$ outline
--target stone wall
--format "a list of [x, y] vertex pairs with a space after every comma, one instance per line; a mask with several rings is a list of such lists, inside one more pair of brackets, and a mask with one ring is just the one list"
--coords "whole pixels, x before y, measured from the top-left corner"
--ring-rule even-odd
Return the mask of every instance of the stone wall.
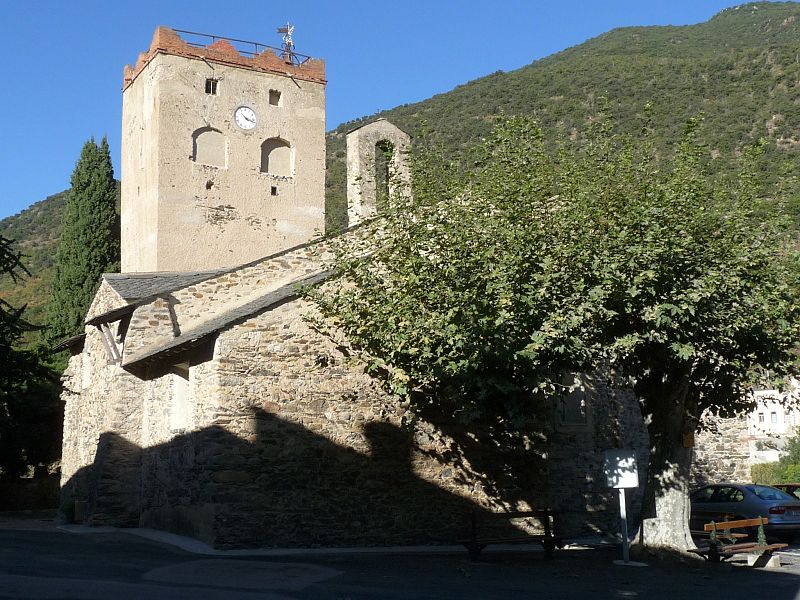
[[322, 270], [326, 260], [330, 259], [330, 251], [326, 240], [317, 240], [270, 256], [174, 290], [136, 308], [131, 319], [125, 343], [125, 362], [135, 361], [141, 352], [172, 340], [183, 332], [190, 331], [219, 316], [220, 312], [247, 304], [275, 289], [289, 284], [305, 276]]
[[62, 509], [76, 500], [86, 503], [86, 510], [92, 524], [138, 525], [139, 515], [139, 487], [141, 464], [139, 453], [129, 451], [139, 446], [142, 435], [142, 402], [147, 398], [166, 398], [163, 380], [150, 381], [142, 379], [109, 362], [97, 327], [89, 326], [83, 352], [71, 358], [63, 377], [65, 387], [61, 397], [65, 402], [64, 430], [62, 452]]
[[[90, 523], [155, 527], [193, 536], [219, 547], [280, 546], [339, 546], [429, 543], [451, 543], [463, 535], [468, 513], [548, 506], [561, 510], [564, 535], [617, 531], [617, 515], [602, 476], [602, 450], [640, 443], [643, 429], [635, 403], [599, 382], [588, 397], [592, 420], [587, 425], [569, 429], [547, 422], [540, 431], [530, 432], [524, 445], [513, 446], [496, 438], [488, 427], [462, 428], [448, 419], [415, 419], [364, 372], [363, 365], [343, 348], [313, 329], [303, 317], [314, 308], [295, 299], [220, 332], [214, 344], [171, 359], [174, 364], [134, 375], [108, 363], [96, 328], [88, 327], [84, 355], [73, 357], [67, 375], [63, 503], [86, 501]], [[188, 402], [188, 421], [176, 429], [173, 416], [187, 408], [179, 403]]]
[[603, 374], [599, 373], [587, 380], [590, 401], [586, 425], [556, 425], [550, 439], [549, 456], [552, 504], [562, 510], [565, 527], [572, 532], [587, 535], [619, 531], [618, 491], [607, 487], [604, 471], [604, 451], [618, 448], [634, 450], [637, 456], [640, 488], [628, 490], [627, 496], [629, 523], [632, 527], [636, 524], [640, 509], [649, 456], [648, 449], [648, 434], [643, 422], [638, 403], [631, 392], [617, 390]]
[[127, 303], [113, 288], [107, 281], [102, 280], [99, 287], [87, 312], [86, 319], [87, 321], [96, 316], [104, 314], [119, 308], [124, 307]]
[[704, 430], [697, 433], [695, 440], [694, 457], [691, 476], [692, 486], [697, 487], [710, 483], [716, 483], [728, 481], [741, 482], [750, 482], [750, 458], [746, 414], [730, 418], [722, 418], [707, 414], [704, 418]]
[[[490, 473], [478, 472], [468, 459], [447, 460], [456, 454], [456, 440], [427, 421], [409, 425], [407, 412], [329, 340], [312, 330], [301, 315], [311, 308], [300, 301], [283, 305], [219, 334], [212, 360], [190, 365], [189, 384], [193, 403], [190, 431], [159, 439], [151, 436], [142, 452], [142, 525], [172, 530], [198, 537], [219, 547], [261, 546], [397, 544], [451, 541], [462, 535], [469, 510], [485, 510], [498, 505], [486, 490], [500, 485]], [[541, 495], [526, 496], [518, 490], [545, 490], [545, 472], [540, 455], [516, 456], [518, 463], [526, 463], [525, 483], [503, 484], [514, 493], [504, 498], [515, 506], [540, 505]], [[147, 431], [162, 430], [168, 415], [146, 408]]]

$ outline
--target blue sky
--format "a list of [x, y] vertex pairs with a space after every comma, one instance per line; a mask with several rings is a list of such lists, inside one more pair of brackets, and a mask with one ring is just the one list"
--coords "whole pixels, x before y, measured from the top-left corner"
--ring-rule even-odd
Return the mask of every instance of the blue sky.
[[0, 22], [4, 31], [0, 57], [2, 134], [0, 138], [0, 162], [4, 176], [0, 190], [0, 220], [49, 195], [66, 189], [82, 144], [90, 137], [108, 136], [116, 168], [119, 158], [122, 68], [148, 47], [157, 24], [279, 45], [275, 28], [289, 21], [295, 25], [296, 51], [327, 60], [327, 130], [360, 116], [424, 99], [498, 70], [510, 71], [616, 27], [635, 25], [677, 25], [701, 22], [737, 2], [729, 0], [507, 0], [491, 2], [484, 0], [337, 0], [264, 0], [253, 2], [142, 0], [135, 2], [112, 0], [0, 0]]

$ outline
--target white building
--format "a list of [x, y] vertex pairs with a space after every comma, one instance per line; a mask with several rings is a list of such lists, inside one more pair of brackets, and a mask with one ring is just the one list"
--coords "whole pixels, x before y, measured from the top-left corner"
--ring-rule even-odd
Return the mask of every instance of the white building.
[[795, 436], [800, 425], [800, 410], [793, 401], [800, 390], [800, 382], [795, 382], [792, 391], [780, 392], [776, 390], [759, 390], [754, 392], [758, 403], [757, 408], [747, 416], [748, 441], [750, 456], [750, 463], [754, 464], [777, 461], [780, 457], [781, 451], [787, 439]]

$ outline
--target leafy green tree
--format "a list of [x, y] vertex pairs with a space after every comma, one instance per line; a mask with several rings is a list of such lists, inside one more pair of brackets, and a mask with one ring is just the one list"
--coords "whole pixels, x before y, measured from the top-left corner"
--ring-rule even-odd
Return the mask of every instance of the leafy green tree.
[[93, 138], [85, 143], [71, 178], [71, 188], [68, 195], [62, 225], [62, 232], [55, 258], [55, 271], [47, 313], [48, 337], [54, 341], [83, 331], [83, 319], [97, 288], [102, 273], [118, 270], [119, 264], [119, 226], [115, 206], [116, 191], [112, 162], [105, 136], [98, 147]]
[[702, 165], [703, 149], [696, 143], [697, 119], [689, 123], [668, 169], [655, 160], [646, 129], [635, 140], [616, 135], [607, 119], [600, 119], [578, 152], [564, 143], [553, 151], [536, 123], [526, 117], [503, 121], [473, 158], [472, 175], [432, 153], [416, 161], [411, 195], [394, 197], [382, 218], [340, 241], [336, 263], [347, 285], [330, 285], [310, 293], [323, 312], [370, 359], [373, 372], [383, 375], [390, 389], [420, 411], [431, 405], [464, 422], [487, 420], [516, 431], [530, 430], [555, 396], [569, 392], [567, 373], [600, 372], [635, 391], [646, 419], [652, 449], [645, 494], [640, 542], [651, 547], [689, 548], [693, 544], [688, 530], [688, 481], [691, 453], [684, 445], [685, 435], [694, 432], [705, 409], [727, 412], [749, 406], [748, 388], [760, 372], [780, 374], [792, 371], [800, 324], [797, 257], [780, 219], [755, 213], [754, 179], [746, 171], [729, 189], [710, 186]]
[[[22, 336], [36, 328], [23, 318], [24, 307], [14, 308], [0, 298], [0, 478], [12, 478], [23, 474], [30, 466], [49, 463], [58, 458], [60, 447], [61, 406], [58, 400], [59, 383], [57, 375], [45, 365], [41, 349], [21, 349], [20, 344]], [[0, 277], [8, 277], [16, 281], [27, 272], [21, 262], [19, 253], [13, 250], [10, 240], [0, 236]]]
[[750, 470], [751, 480], [756, 483], [771, 485], [782, 482], [783, 477], [778, 462], [766, 462], [752, 465]]
[[795, 431], [795, 435], [787, 439], [786, 443], [781, 454], [781, 462], [787, 465], [800, 465], [800, 429]]

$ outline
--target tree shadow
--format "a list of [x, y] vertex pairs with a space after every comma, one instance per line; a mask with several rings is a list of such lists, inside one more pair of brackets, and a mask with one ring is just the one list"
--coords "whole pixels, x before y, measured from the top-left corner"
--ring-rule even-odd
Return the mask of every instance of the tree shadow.
[[[228, 417], [218, 425], [178, 435], [166, 443], [143, 449], [113, 431], [101, 434], [93, 463], [77, 472], [62, 486], [62, 511], [67, 512], [77, 501], [87, 523], [161, 529], [198, 538], [218, 547], [350, 546], [449, 543], [467, 537], [470, 514], [550, 508], [558, 512], [557, 533], [564, 537], [617, 533], [620, 525], [616, 491], [605, 488], [601, 449], [638, 446], [633, 438], [608, 417], [618, 409], [608, 405], [581, 431], [558, 431], [552, 427], [513, 433], [495, 423], [462, 424], [431, 411], [412, 425], [401, 427], [380, 420], [344, 428], [337, 422], [319, 434], [261, 408]], [[630, 522], [633, 529], [640, 499], [635, 492], [628, 497]], [[491, 531], [502, 536], [501, 529], [531, 531], [531, 524], [516, 522]], [[646, 455], [640, 458], [640, 473], [646, 464]]]
[[[523, 428], [515, 427], [507, 422], [485, 420], [463, 425], [448, 415], [430, 409], [423, 411], [423, 419], [455, 441], [444, 453], [428, 452], [432, 457], [455, 466], [458, 472], [465, 472], [506, 510], [549, 507], [558, 513], [559, 530], [564, 537], [574, 538], [599, 535], [616, 537], [620, 530], [619, 494], [607, 482], [637, 472], [641, 486], [626, 493], [628, 530], [634, 531], [639, 519], [648, 460], [648, 436], [637, 403], [629, 391], [617, 388], [612, 382], [596, 374], [583, 377], [589, 415], [583, 423], [559, 424], [554, 414], [556, 407], [544, 402]], [[615, 449], [629, 449], [635, 452], [635, 462], [623, 466], [617, 465], [608, 473], [605, 468], [604, 451]]]
[[[62, 488], [62, 507], [82, 503], [88, 524], [149, 527], [192, 536], [219, 548], [260, 547], [397, 545], [451, 543], [466, 536], [470, 513], [490, 513], [488, 508], [460, 494], [455, 468], [434, 463], [418, 451], [412, 431], [384, 422], [368, 422], [351, 436], [365, 436], [370, 452], [364, 454], [258, 408], [238, 421], [240, 436], [218, 425], [177, 436], [167, 443], [143, 449], [112, 432], [102, 433], [93, 464], [78, 471]], [[514, 484], [499, 488], [507, 492], [509, 502], [523, 496], [514, 477]], [[528, 498], [532, 507], [542, 507], [541, 498]], [[502, 470], [511, 466], [503, 461]]]

